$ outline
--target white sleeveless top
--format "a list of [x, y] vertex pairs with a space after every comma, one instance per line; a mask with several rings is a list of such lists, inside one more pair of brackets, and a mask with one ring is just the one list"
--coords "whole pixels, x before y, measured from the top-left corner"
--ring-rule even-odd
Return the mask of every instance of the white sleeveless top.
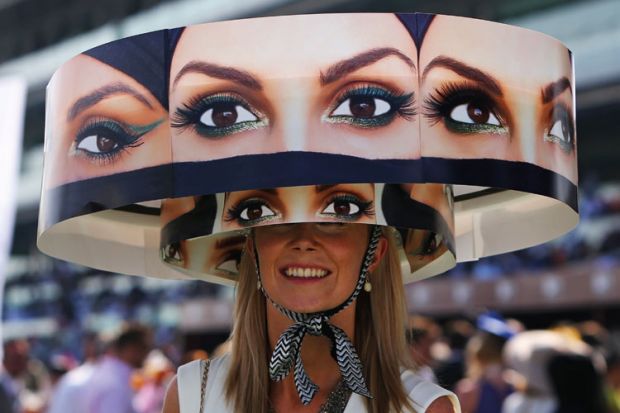
[[[233, 413], [232, 407], [228, 404], [224, 395], [224, 384], [229, 370], [229, 355], [212, 359], [210, 362], [205, 393], [204, 411], [200, 412], [201, 381], [202, 377], [201, 360], [196, 360], [179, 367], [177, 374], [177, 381], [180, 409], [180, 413]], [[455, 413], [461, 413], [460, 406], [456, 395], [435, 384], [422, 379], [409, 370], [405, 370], [401, 375], [401, 379], [414, 408], [415, 413], [424, 413], [434, 400], [446, 395], [452, 403]], [[353, 392], [343, 413], [363, 413], [367, 411], [363, 397]]]

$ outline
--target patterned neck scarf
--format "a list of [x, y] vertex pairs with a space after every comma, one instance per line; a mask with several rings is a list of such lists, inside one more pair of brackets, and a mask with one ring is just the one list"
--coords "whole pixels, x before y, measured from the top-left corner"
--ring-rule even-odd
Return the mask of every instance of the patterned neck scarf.
[[301, 344], [306, 334], [318, 336], [324, 335], [330, 339], [332, 343], [331, 355], [338, 364], [344, 384], [351, 391], [367, 397], [372, 398], [362, 373], [362, 365], [353, 345], [344, 331], [329, 322], [329, 318], [349, 306], [357, 297], [361, 291], [367, 279], [369, 266], [373, 262], [381, 231], [380, 227], [374, 225], [370, 239], [361, 267], [358, 281], [351, 295], [341, 304], [329, 310], [312, 313], [301, 313], [289, 310], [272, 300], [264, 288], [261, 279], [258, 255], [254, 242], [254, 252], [256, 269], [261, 291], [270, 303], [283, 314], [295, 322], [283, 332], [277, 342], [269, 364], [269, 372], [271, 380], [276, 381], [283, 380], [293, 368], [295, 385], [303, 405], [308, 405], [318, 391], [318, 387], [308, 376], [303, 365], [300, 352]]

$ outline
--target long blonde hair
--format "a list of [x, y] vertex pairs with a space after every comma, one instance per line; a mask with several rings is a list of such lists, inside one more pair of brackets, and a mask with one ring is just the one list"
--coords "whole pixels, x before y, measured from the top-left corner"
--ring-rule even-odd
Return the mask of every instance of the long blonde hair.
[[[364, 375], [374, 399], [366, 399], [368, 413], [382, 413], [392, 410], [400, 413], [405, 407], [413, 411], [400, 378], [400, 369], [412, 367], [405, 338], [406, 307], [399, 260], [393, 235], [384, 227], [383, 234], [388, 239], [388, 251], [376, 270], [370, 276], [373, 290], [370, 294], [363, 292], [357, 298], [355, 321], [355, 346], [363, 365]], [[267, 334], [266, 301], [263, 295], [256, 287], [256, 274], [253, 260], [248, 253], [242, 255], [239, 271], [240, 275], [236, 294], [235, 319], [232, 336], [232, 349], [230, 369], [225, 385], [225, 396], [237, 412], [268, 413], [269, 382], [268, 365], [270, 354]]]

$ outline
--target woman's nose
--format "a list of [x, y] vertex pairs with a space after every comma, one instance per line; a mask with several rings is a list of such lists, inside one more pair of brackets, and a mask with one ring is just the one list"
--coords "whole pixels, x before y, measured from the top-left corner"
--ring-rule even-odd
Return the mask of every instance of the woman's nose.
[[317, 249], [316, 224], [312, 223], [299, 223], [292, 225], [291, 233], [291, 245], [293, 249], [300, 250], [309, 251]]

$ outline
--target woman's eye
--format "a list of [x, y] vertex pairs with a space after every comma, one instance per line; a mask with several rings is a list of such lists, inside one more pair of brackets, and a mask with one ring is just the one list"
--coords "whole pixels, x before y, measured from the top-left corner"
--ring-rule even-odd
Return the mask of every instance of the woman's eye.
[[443, 236], [437, 233], [430, 232], [425, 241], [423, 245], [422, 251], [422, 255], [430, 255], [434, 253], [441, 245], [443, 241]]
[[544, 139], [546, 141], [558, 144], [562, 150], [568, 154], [574, 151], [575, 147], [574, 136], [574, 130], [572, 118], [569, 109], [560, 104], [558, 104], [553, 110], [549, 131], [545, 134]]
[[258, 219], [271, 217], [276, 215], [274, 211], [267, 206], [263, 204], [261, 205], [255, 205], [249, 206], [241, 210], [239, 215], [241, 219], [249, 221], [259, 220]]
[[571, 137], [569, 133], [568, 125], [564, 122], [558, 119], [552, 126], [549, 132], [549, 135], [554, 137], [564, 142], [568, 143], [571, 141]]
[[189, 127], [195, 130], [197, 134], [207, 138], [217, 138], [252, 129], [258, 128], [268, 124], [268, 119], [263, 116], [239, 95], [231, 93], [220, 93], [208, 96], [192, 98], [174, 111], [171, 118], [171, 127], [183, 130]]
[[332, 112], [332, 116], [349, 116], [357, 118], [371, 118], [385, 114], [391, 110], [391, 106], [387, 101], [377, 98], [365, 96], [358, 96], [347, 99], [343, 102]]
[[353, 202], [348, 201], [344, 200], [336, 200], [327, 205], [327, 207], [321, 212], [327, 214], [331, 214], [340, 216], [344, 216], [353, 215], [359, 213], [360, 209], [359, 205]]
[[365, 127], [369, 128], [374, 127], [384, 126], [390, 123], [398, 114], [407, 120], [411, 120], [415, 114], [414, 100], [413, 93], [405, 94], [398, 94], [384, 88], [373, 85], [367, 85], [345, 91], [337, 100], [336, 104], [326, 117], [322, 118], [326, 121], [333, 123], [346, 123], [354, 126]]
[[320, 214], [324, 216], [337, 218], [343, 220], [356, 220], [363, 216], [370, 217], [374, 216], [373, 201], [363, 201], [356, 196], [351, 194], [343, 194], [341, 195], [336, 195], [327, 202], [325, 207], [321, 210]]
[[227, 209], [224, 220], [227, 222], [236, 222], [237, 224], [242, 226], [253, 225], [266, 221], [272, 221], [280, 216], [278, 212], [274, 209], [264, 200], [260, 198], [249, 198], [251, 199], [246, 199]]
[[477, 104], [473, 102], [464, 103], [454, 107], [450, 113], [450, 118], [457, 122], [472, 124], [489, 125], [501, 126], [500, 122], [490, 109], [481, 104]]
[[215, 104], [200, 116], [200, 122], [206, 126], [220, 128], [229, 127], [238, 123], [249, 122], [253, 122], [258, 120], [259, 118], [242, 106], [228, 103], [221, 103], [219, 104]]
[[183, 258], [181, 250], [181, 246], [180, 243], [173, 243], [167, 245], [164, 247], [163, 256], [164, 261], [175, 264], [179, 264], [183, 263]]
[[108, 153], [113, 151], [119, 148], [119, 145], [114, 139], [99, 135], [91, 135], [84, 138], [76, 145], [76, 149], [79, 149], [87, 152], [94, 153]]
[[120, 155], [121, 151], [125, 149], [139, 146], [143, 143], [141, 137], [156, 127], [161, 121], [146, 125], [125, 125], [115, 121], [106, 119], [101, 119], [88, 122], [77, 134], [74, 145], [76, 152], [97, 161], [113, 161]]
[[434, 90], [424, 101], [424, 115], [430, 122], [431, 126], [439, 122], [443, 123], [449, 131], [459, 134], [485, 134], [485, 133], [506, 135], [509, 131], [502, 119], [499, 103], [483, 89], [475, 85], [455, 83], [447, 83]]

